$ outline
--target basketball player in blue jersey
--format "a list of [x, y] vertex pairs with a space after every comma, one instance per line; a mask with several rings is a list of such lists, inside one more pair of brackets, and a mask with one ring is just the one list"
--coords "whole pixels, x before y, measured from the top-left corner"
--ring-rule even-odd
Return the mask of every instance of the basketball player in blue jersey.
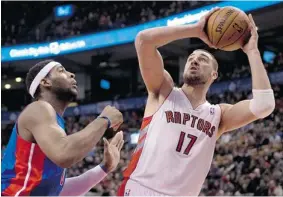
[[65, 172], [67, 168], [80, 161], [88, 154], [101, 138], [107, 129], [112, 127], [115, 132], [123, 120], [122, 113], [113, 107], [107, 106], [97, 118], [79, 132], [68, 136], [66, 135], [62, 116], [68, 104], [76, 98], [78, 92], [74, 74], [69, 72], [59, 63], [52, 60], [46, 60], [38, 63], [29, 70], [26, 79], [26, 83], [29, 93], [36, 100], [28, 105], [19, 116], [17, 121], [14, 127], [2, 161], [1, 176], [1, 194], [4, 196], [45, 196], [49, 195], [56, 196], [60, 195], [69, 196], [83, 195], [104, 178], [107, 174], [115, 169], [120, 159], [120, 151], [124, 142], [122, 133], [118, 131], [110, 143], [104, 138], [104, 159], [101, 164], [79, 176], [65, 179]]

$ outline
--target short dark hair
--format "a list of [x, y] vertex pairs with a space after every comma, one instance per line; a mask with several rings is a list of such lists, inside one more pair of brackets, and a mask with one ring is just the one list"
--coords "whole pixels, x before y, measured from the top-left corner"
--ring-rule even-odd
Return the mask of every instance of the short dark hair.
[[[26, 76], [25, 82], [27, 89], [27, 90], [29, 94], [29, 89], [34, 79], [40, 71], [41, 70], [49, 63], [55, 60], [49, 59], [47, 60], [41, 61], [36, 64], [32, 67], [30, 68]], [[40, 94], [40, 90], [39, 85], [34, 94], [34, 98], [38, 98]]]
[[216, 59], [212, 53], [204, 49], [197, 49], [194, 51], [202, 51], [209, 54], [212, 58], [213, 62], [214, 69], [217, 71], [218, 69], [218, 63]]

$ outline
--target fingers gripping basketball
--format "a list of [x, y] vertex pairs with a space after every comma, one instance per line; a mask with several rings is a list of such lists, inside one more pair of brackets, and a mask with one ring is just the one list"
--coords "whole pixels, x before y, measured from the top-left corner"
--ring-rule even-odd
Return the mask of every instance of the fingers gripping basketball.
[[229, 6], [220, 9], [216, 11], [210, 16], [208, 20], [206, 29], [209, 40], [219, 49], [227, 51], [233, 51], [238, 49], [242, 47], [247, 38], [249, 34], [249, 20], [246, 14], [242, 11], [234, 7]]

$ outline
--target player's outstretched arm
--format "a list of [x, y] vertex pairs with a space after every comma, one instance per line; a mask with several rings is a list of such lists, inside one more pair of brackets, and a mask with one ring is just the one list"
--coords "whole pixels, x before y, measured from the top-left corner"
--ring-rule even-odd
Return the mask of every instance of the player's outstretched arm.
[[67, 178], [60, 194], [60, 196], [80, 196], [84, 195], [92, 188], [106, 177], [108, 173], [114, 170], [117, 166], [120, 160], [120, 152], [124, 142], [123, 137], [123, 132], [118, 132], [111, 141], [110, 144], [104, 137], [104, 158], [102, 163], [94, 168], [89, 170], [83, 174], [79, 176], [70, 178]]
[[203, 17], [202, 17], [198, 23], [190, 25], [173, 26], [169, 26], [153, 28], [144, 30], [138, 33], [135, 41], [135, 45], [138, 57], [141, 73], [149, 93], [158, 94], [161, 89], [166, 89], [168, 94], [172, 88], [174, 84], [170, 75], [166, 72], [164, 72], [164, 67], [162, 58], [157, 48], [167, 44], [173, 41], [185, 38], [196, 37], [201, 39], [210, 46], [212, 47], [211, 43], [208, 39], [203, 30], [206, 22], [210, 15], [219, 8], [215, 8]]
[[250, 64], [252, 77], [253, 95], [253, 99], [249, 100], [245, 100], [235, 104], [235, 105], [224, 104], [220, 104], [222, 115], [219, 132], [219, 136], [224, 132], [236, 129], [248, 124], [260, 118], [264, 118], [272, 113], [275, 107], [275, 100], [273, 91], [266, 71], [263, 64], [257, 44], [258, 42], [258, 35], [256, 26], [253, 19], [251, 15], [249, 15], [250, 23], [249, 27], [251, 31], [251, 37], [246, 45], [242, 49], [246, 54], [248, 58]]
[[[24, 128], [24, 129], [29, 131], [33, 136], [36, 142], [47, 157], [60, 167], [67, 168], [71, 166], [84, 158], [88, 154], [101, 138], [108, 127], [108, 123], [107, 119], [101, 118], [97, 118], [86, 127], [77, 133], [67, 136], [64, 130], [58, 126], [56, 117], [56, 113], [52, 106], [48, 103], [44, 101], [38, 101], [33, 103], [28, 107], [24, 111], [22, 115], [20, 116], [18, 124], [20, 125], [20, 129]], [[111, 127], [116, 126], [122, 123], [123, 119], [122, 114], [118, 110], [113, 107], [107, 106], [100, 115], [105, 116], [109, 118], [111, 123]]]

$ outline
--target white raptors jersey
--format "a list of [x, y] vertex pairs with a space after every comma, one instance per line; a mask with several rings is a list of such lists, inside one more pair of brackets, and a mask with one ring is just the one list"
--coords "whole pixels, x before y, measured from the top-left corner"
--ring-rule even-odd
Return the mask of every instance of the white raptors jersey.
[[181, 88], [174, 88], [159, 109], [153, 116], [144, 118], [140, 134], [139, 141], [130, 163], [124, 174], [125, 178], [136, 182], [143, 186], [165, 195], [184, 196], [192, 195], [195, 196], [199, 195], [203, 183], [209, 171], [213, 157], [215, 146], [217, 133], [220, 120], [221, 112], [219, 105], [213, 105], [207, 102], [194, 109], [192, 107], [190, 102], [184, 93]]

